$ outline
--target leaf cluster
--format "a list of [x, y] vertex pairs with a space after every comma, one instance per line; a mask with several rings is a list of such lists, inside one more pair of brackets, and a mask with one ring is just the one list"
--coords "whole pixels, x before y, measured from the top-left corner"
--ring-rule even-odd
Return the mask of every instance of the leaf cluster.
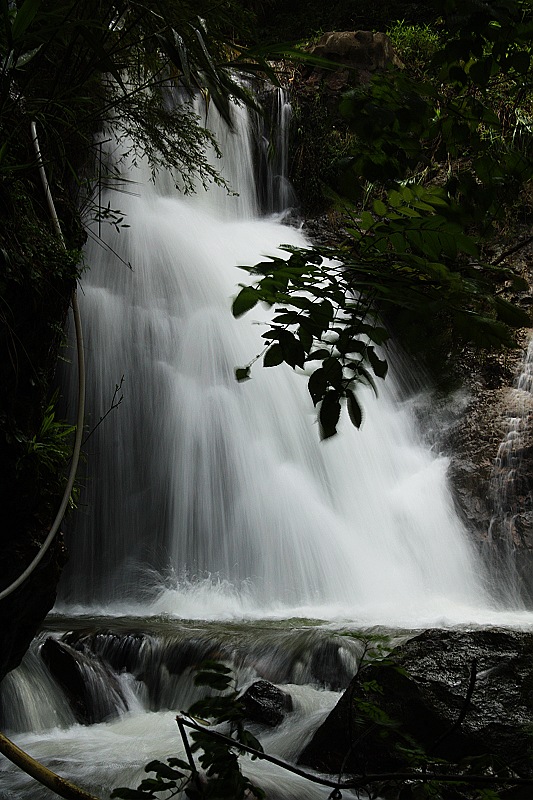
[[222, 741], [202, 732], [193, 732], [191, 753], [199, 752], [199, 761], [205, 773], [200, 776], [192, 764], [176, 758], [169, 758], [166, 762], [152, 761], [145, 767], [145, 771], [155, 773], [155, 778], [144, 779], [136, 790], [123, 787], [114, 790], [110, 797], [125, 800], [157, 800], [156, 796], [162, 793], [166, 799], [183, 792], [191, 800], [245, 800], [252, 797], [258, 800], [265, 797], [263, 790], [256, 786], [240, 771], [239, 756], [245, 752], [238, 745], [243, 744], [262, 752], [262, 745], [244, 726], [244, 705], [239, 700], [239, 695], [231, 669], [218, 661], [208, 660], [200, 665], [194, 679], [195, 685], [208, 688], [213, 694], [193, 704], [188, 713], [193, 716], [200, 715], [211, 720], [213, 724], [226, 724], [228, 728], [227, 737], [234, 742]]
[[[370, 83], [345, 93], [339, 109], [352, 136], [352, 150], [344, 160], [336, 199], [345, 240], [339, 245], [292, 252], [285, 264], [279, 256], [248, 269], [257, 282], [242, 287], [232, 306], [237, 317], [261, 301], [274, 307], [275, 315], [263, 336], [269, 343], [262, 361], [266, 367], [283, 363], [307, 373], [309, 392], [318, 411], [322, 438], [335, 434], [343, 402], [355, 426], [361, 425], [362, 413], [355, 391], [360, 382], [375, 386], [374, 377], [384, 378], [388, 368], [379, 348], [387, 341], [386, 320], [405, 318], [408, 329], [428, 332], [429, 340], [439, 341], [446, 331], [448, 348], [469, 342], [479, 348], [514, 347], [512, 328], [530, 326], [530, 315], [501, 296], [505, 286], [524, 291], [528, 285], [510, 270], [483, 259], [483, 244], [512, 205], [520, 188], [533, 179], [533, 159], [529, 148], [509, 134], [509, 109], [516, 111], [529, 90], [532, 52], [533, 10], [530, 3], [445, 0], [441, 5], [443, 20], [425, 79], [394, 67], [374, 75]], [[494, 105], [494, 84], [504, 77], [506, 84], [506, 114]], [[249, 377], [251, 364], [236, 371], [239, 380]]]
[[[320, 405], [319, 417], [322, 438], [328, 438], [335, 433], [341, 410], [341, 401], [345, 401], [353, 424], [359, 427], [362, 421], [362, 411], [353, 390], [355, 383], [363, 382], [377, 392], [374, 376], [385, 378], [388, 366], [375, 349], [386, 341], [388, 335], [384, 328], [372, 317], [369, 299], [357, 293], [345, 278], [344, 269], [338, 262], [326, 260], [320, 251], [286, 248], [290, 254], [287, 260], [280, 257], [256, 265], [249, 271], [262, 276], [255, 286], [243, 286], [233, 303], [233, 314], [238, 317], [261, 300], [271, 306], [286, 304], [276, 309], [270, 327], [262, 336], [268, 343], [263, 355], [263, 365], [268, 368], [285, 362], [294, 369], [312, 370], [308, 382], [308, 389], [315, 406]], [[249, 377], [250, 366], [237, 371], [237, 379]]]
[[[358, 428], [364, 416], [355, 391], [360, 383], [371, 387], [377, 393], [375, 378], [385, 378], [388, 366], [381, 350], [389, 335], [380, 320], [384, 314], [397, 307], [408, 309], [413, 321], [448, 317], [458, 337], [482, 347], [512, 346], [510, 328], [530, 325], [529, 315], [493, 292], [497, 281], [505, 276], [523, 289], [523, 284], [512, 273], [481, 263], [478, 242], [459, 225], [456, 205], [441, 187], [399, 186], [386, 192], [383, 199], [374, 201], [372, 211], [347, 210], [346, 242], [340, 247], [300, 249], [287, 247], [289, 258], [276, 257], [247, 269], [256, 279], [256, 284], [243, 286], [233, 302], [233, 314], [238, 317], [262, 302], [274, 307], [274, 315], [263, 337], [268, 343], [263, 355], [263, 366], [270, 367], [285, 363], [308, 374], [308, 389], [314, 405], [319, 407], [320, 436], [327, 438], [336, 433], [342, 403], [346, 404], [350, 420]], [[250, 376], [251, 364], [236, 371], [238, 381]]]
[[208, 687], [213, 691], [225, 693], [204, 698], [193, 705], [189, 710], [191, 715], [207, 717], [215, 724], [227, 723], [228, 727], [227, 736], [235, 740], [234, 746], [210, 737], [208, 733], [196, 732], [192, 734], [193, 743], [192, 752], [200, 752], [199, 760], [206, 774], [206, 784], [199, 793], [190, 795], [193, 800], [204, 798], [235, 800], [243, 800], [248, 797], [263, 798], [265, 793], [253, 784], [241, 772], [238, 756], [244, 752], [239, 750], [239, 742], [262, 752], [262, 744], [244, 727], [245, 711], [231, 669], [217, 661], [207, 661], [202, 664], [195, 677], [195, 685]]
[[80, 153], [87, 157], [94, 132], [111, 122], [121, 138], [132, 137], [135, 150], [148, 156], [155, 170], [162, 166], [177, 170], [187, 188], [192, 187], [191, 174], [198, 173], [205, 180], [217, 180], [218, 174], [205, 158], [205, 145], [213, 141], [199, 117], [184, 103], [179, 107], [170, 96], [177, 86], [190, 95], [200, 91], [208, 104], [212, 102], [229, 125], [233, 124], [230, 109], [232, 99], [255, 106], [255, 100], [235, 72], [248, 76], [273, 72], [265, 57], [248, 58], [243, 49], [234, 43], [239, 31], [246, 30], [249, 16], [235, 0], [223, 0], [219, 3], [160, 0], [117, 0], [109, 4], [93, 0], [50, 2], [46, 0], [25, 0], [20, 6], [0, 0], [0, 168], [14, 168], [7, 156], [11, 153], [18, 159], [17, 142], [28, 118], [38, 120], [49, 149], [59, 149], [58, 159], [78, 173]]
[[162, 794], [164, 798], [170, 798], [179, 795], [191, 780], [191, 767], [187, 762], [171, 756], [166, 762], [154, 760], [145, 765], [145, 772], [154, 773], [154, 777], [143, 779], [137, 789], [122, 787], [114, 789], [110, 796], [124, 800], [157, 800], [157, 796]]

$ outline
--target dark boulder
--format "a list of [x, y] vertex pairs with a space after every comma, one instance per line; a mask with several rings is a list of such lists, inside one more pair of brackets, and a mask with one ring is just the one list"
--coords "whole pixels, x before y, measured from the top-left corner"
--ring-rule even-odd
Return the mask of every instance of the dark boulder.
[[[59, 535], [31, 575], [11, 594], [0, 601], [0, 681], [9, 672], [18, 666], [45, 617], [55, 603], [57, 583], [65, 560], [65, 555], [62, 537]], [[4, 590], [19, 577], [33, 560], [46, 536], [46, 532], [29, 526], [11, 526], [9, 519], [5, 523], [6, 541], [0, 541], [0, 590]]]
[[127, 702], [117, 675], [104, 663], [100, 661], [92, 654], [79, 651], [49, 636], [41, 647], [40, 652], [42, 658], [56, 682], [60, 685], [78, 722], [82, 724], [92, 724], [108, 720], [127, 710]]
[[287, 713], [293, 710], [292, 697], [268, 681], [260, 680], [252, 684], [243, 694], [240, 699], [245, 708], [246, 716], [250, 721], [273, 727], [281, 723]]
[[[360, 670], [331, 713], [300, 756], [299, 763], [332, 774], [394, 771], [411, 764], [413, 750], [423, 751], [430, 759], [442, 759], [455, 765], [467, 758], [490, 755], [495, 766], [504, 765], [527, 777], [533, 776], [533, 738], [530, 731], [533, 714], [533, 634], [498, 630], [465, 632], [451, 631], [427, 631], [395, 649], [385, 661], [369, 664]], [[474, 664], [477, 677], [469, 704], [465, 703]], [[460, 725], [456, 723], [464, 712], [464, 719]]]
[[396, 55], [390, 39], [385, 33], [359, 30], [357, 31], [335, 31], [325, 33], [311, 50], [313, 55], [331, 60], [337, 63], [356, 68], [363, 68], [369, 71], [373, 71], [386, 68], [388, 64], [393, 63], [398, 66], [402, 66], [401, 62]]
[[337, 98], [339, 93], [350, 87], [367, 84], [374, 73], [385, 69], [392, 64], [399, 67], [403, 66], [396, 54], [388, 36], [381, 32], [359, 30], [357, 31], [335, 31], [325, 33], [311, 50], [312, 55], [332, 62], [332, 68], [317, 66], [313, 67], [306, 76], [308, 86], [322, 85]]

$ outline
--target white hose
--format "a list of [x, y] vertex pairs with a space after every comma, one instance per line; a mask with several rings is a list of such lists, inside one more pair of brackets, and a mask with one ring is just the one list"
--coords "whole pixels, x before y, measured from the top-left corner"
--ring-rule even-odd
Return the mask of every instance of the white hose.
[[[51, 528], [46, 538], [35, 557], [25, 570], [16, 580], [0, 593], [0, 600], [13, 593], [33, 572], [45, 555], [57, 533], [64, 516], [73, 489], [80, 456], [84, 424], [85, 402], [85, 373], [84, 354], [81, 321], [76, 290], [72, 297], [72, 307], [74, 319], [77, 348], [78, 380], [78, 403], [75, 439], [70, 469], [67, 482], [61, 503]], [[48, 206], [56, 232], [65, 250], [66, 246], [51, 193], [40, 150], [35, 122], [31, 121], [31, 130], [38, 166]]]

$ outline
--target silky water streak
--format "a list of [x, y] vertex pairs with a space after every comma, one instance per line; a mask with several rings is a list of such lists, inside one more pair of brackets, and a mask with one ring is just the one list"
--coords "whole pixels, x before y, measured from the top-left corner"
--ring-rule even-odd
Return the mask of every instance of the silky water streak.
[[463, 608], [487, 605], [480, 567], [455, 512], [446, 482], [446, 462], [420, 444], [409, 405], [398, 400], [393, 369], [385, 381], [379, 381], [379, 399], [363, 388], [364, 423], [359, 431], [344, 423], [338, 436], [321, 444], [305, 377], [284, 366], [266, 370], [257, 362], [252, 379], [239, 385], [233, 372], [262, 351], [266, 309], [255, 309], [237, 321], [231, 317], [231, 301], [248, 275], [236, 266], [255, 263], [277, 253], [279, 244], [306, 245], [302, 232], [273, 217], [259, 218], [253, 163], [252, 127], [243, 108], [236, 111], [236, 132], [229, 132], [210, 110], [210, 121], [224, 154], [222, 172], [237, 196], [215, 186], [190, 197], [181, 196], [168, 176], [151, 183], [147, 168], [127, 166], [129, 193], [109, 192], [102, 204], [118, 209], [130, 227], [105, 231], [106, 245], [88, 243], [82, 303], [87, 338], [90, 424], [95, 425], [108, 409], [115, 385], [124, 377], [122, 401], [86, 443], [87, 469], [80, 506], [68, 537], [70, 559], [62, 584], [61, 606], [88, 606], [192, 618], [294, 616], [388, 623], [464, 617]]

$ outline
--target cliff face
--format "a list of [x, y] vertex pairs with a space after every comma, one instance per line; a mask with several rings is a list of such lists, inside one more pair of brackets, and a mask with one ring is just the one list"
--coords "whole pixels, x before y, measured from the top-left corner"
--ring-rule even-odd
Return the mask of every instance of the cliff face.
[[[78, 272], [79, 250], [65, 251], [52, 232], [49, 217], [36, 170], [26, 170], [22, 176], [7, 173], [0, 181], [0, 257], [3, 267], [0, 283], [0, 504], [2, 523], [0, 527], [0, 591], [10, 585], [29, 565], [47, 535], [59, 506], [65, 481], [64, 472], [71, 451], [70, 428], [56, 418], [54, 398], [55, 369], [64, 339], [65, 319]], [[42, 620], [54, 603], [56, 586], [65, 556], [60, 538], [51, 548], [34, 574], [15, 592], [0, 602], [0, 678], [18, 664]], [[69, 240], [82, 244], [77, 215], [64, 204], [62, 209]], [[28, 142], [27, 161], [31, 163], [31, 142]], [[57, 193], [59, 204], [64, 199]]]
[[[450, 456], [449, 475], [459, 510], [475, 541], [487, 558], [495, 585], [507, 580], [515, 584], [517, 594], [529, 605], [533, 604], [533, 428], [533, 399], [529, 345], [533, 330], [523, 329], [518, 332], [519, 347], [515, 350], [488, 353], [483, 356], [466, 351], [458, 360], [457, 368], [468, 396], [467, 402], [439, 443]], [[532, 245], [528, 244], [507, 261], [533, 285], [533, 271], [530, 266], [533, 255]], [[532, 300], [528, 292], [511, 298], [526, 309]], [[528, 230], [518, 231], [518, 237], [527, 240]]]
[[[54, 604], [56, 597], [56, 590], [65, 556], [61, 538], [59, 537], [29, 579], [10, 595], [0, 602], [0, 680], [10, 671], [18, 666], [43, 620]], [[37, 552], [39, 541], [42, 537], [40, 531], [34, 536], [25, 528], [14, 532], [11, 546], [2, 547], [0, 558], [9, 569], [2, 569], [2, 588], [19, 576]]]

